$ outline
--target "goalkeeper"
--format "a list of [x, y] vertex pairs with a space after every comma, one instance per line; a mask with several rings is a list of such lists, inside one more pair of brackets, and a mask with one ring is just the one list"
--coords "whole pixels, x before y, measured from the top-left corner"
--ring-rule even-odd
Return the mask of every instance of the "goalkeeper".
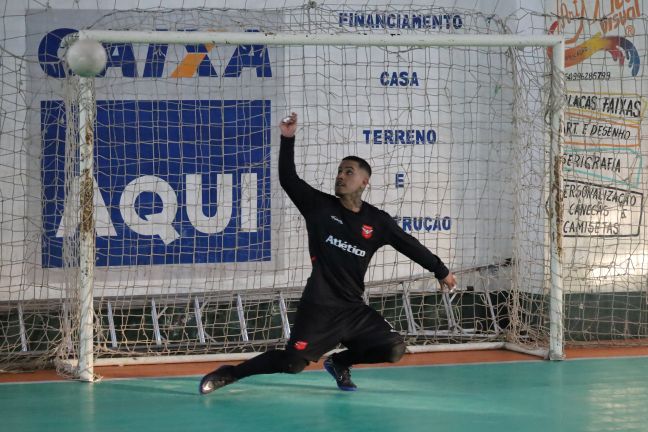
[[281, 138], [279, 161], [279, 177], [281, 185], [306, 220], [312, 269], [297, 310], [290, 338], [284, 350], [270, 350], [236, 366], [226, 365], [204, 376], [200, 382], [199, 393], [206, 394], [243, 378], [258, 374], [285, 373], [296, 374], [341, 343], [348, 348], [327, 358], [323, 366], [335, 379], [339, 388], [346, 391], [356, 390], [349, 371], [352, 365], [366, 363], [397, 362], [405, 352], [405, 341], [378, 312], [363, 302], [364, 276], [372, 256], [382, 245], [390, 245], [434, 274], [445, 289], [455, 287], [455, 278], [442, 261], [413, 237], [403, 231], [387, 213], [365, 202], [361, 198], [371, 175], [371, 168], [365, 160], [355, 156], [348, 156], [341, 161], [335, 181], [335, 196], [318, 191], [298, 177], [294, 161], [294, 145], [297, 126], [297, 114], [293, 113], [280, 124]]

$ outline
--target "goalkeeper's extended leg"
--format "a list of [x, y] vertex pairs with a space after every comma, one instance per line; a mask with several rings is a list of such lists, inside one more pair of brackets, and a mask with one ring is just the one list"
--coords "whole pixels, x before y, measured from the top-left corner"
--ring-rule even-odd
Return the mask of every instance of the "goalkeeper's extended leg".
[[226, 365], [219, 368], [204, 376], [201, 381], [199, 387], [200, 394], [208, 394], [220, 388], [233, 383], [243, 378], [254, 375], [263, 374], [284, 373], [295, 374], [301, 372], [306, 366], [310, 362], [292, 350], [272, 350], [267, 352], [263, 353], [236, 366]]

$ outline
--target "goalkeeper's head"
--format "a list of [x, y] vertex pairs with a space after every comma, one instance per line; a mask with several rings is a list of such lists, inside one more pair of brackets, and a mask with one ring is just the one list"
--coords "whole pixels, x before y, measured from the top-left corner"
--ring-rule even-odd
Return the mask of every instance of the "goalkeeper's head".
[[346, 156], [340, 163], [335, 182], [335, 194], [339, 197], [357, 194], [360, 196], [369, 183], [369, 180], [372, 173], [371, 166], [363, 159], [357, 156]]

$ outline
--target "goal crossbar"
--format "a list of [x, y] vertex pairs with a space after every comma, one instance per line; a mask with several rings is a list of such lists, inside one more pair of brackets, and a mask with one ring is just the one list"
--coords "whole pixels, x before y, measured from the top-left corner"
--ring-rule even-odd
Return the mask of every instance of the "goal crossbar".
[[241, 44], [286, 45], [334, 45], [369, 46], [420, 46], [457, 47], [461, 46], [496, 47], [525, 47], [536, 46], [557, 48], [562, 45], [564, 40], [562, 36], [552, 35], [531, 35], [527, 36], [509, 35], [421, 35], [399, 34], [364, 34], [354, 33], [332, 34], [301, 34], [250, 32], [230, 32], [136, 31], [83, 30], [78, 33], [79, 39], [92, 39], [100, 42], [113, 43], [146, 43], [155, 42], [159, 43], [218, 44], [234, 45]]

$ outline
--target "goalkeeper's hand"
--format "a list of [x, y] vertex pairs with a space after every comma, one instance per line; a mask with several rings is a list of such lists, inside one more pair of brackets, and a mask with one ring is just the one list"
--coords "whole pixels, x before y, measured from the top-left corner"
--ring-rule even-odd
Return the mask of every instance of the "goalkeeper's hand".
[[452, 293], [456, 288], [457, 283], [456, 280], [455, 276], [451, 271], [445, 278], [440, 281], [442, 290], [445, 292], [449, 292]]
[[288, 138], [294, 137], [297, 127], [297, 114], [293, 111], [290, 116], [284, 118], [279, 125], [281, 131], [281, 135]]

